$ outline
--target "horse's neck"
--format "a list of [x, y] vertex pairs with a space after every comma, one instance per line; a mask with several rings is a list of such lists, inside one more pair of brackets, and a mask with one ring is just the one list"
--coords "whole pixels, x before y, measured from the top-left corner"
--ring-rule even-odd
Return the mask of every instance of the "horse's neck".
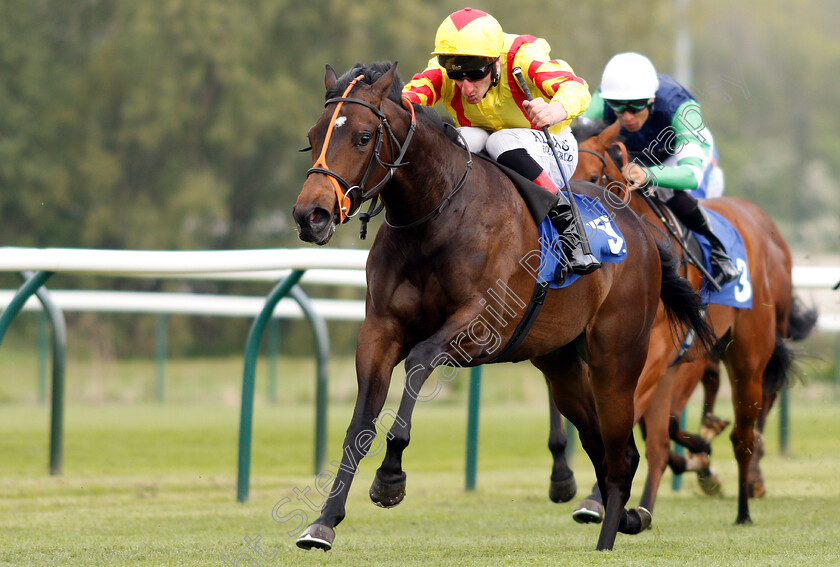
[[393, 178], [382, 192], [382, 199], [386, 206], [389, 222], [396, 226], [408, 225], [431, 213], [456, 187], [467, 168], [467, 152], [454, 144], [440, 130], [418, 119], [417, 129], [404, 159], [405, 165], [397, 169]]

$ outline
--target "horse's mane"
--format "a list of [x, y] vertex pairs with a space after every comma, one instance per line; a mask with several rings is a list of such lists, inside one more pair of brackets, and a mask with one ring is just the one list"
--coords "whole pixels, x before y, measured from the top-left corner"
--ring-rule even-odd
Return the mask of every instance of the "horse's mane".
[[[358, 62], [354, 66], [339, 77], [333, 87], [327, 90], [325, 100], [341, 96], [344, 91], [353, 79], [360, 75], [363, 76], [359, 83], [371, 85], [391, 69], [394, 63], [387, 61], [375, 62], [368, 65]], [[451, 128], [444, 128], [444, 123], [448, 122], [453, 125], [451, 118], [444, 119], [430, 107], [414, 104], [415, 112], [418, 117], [423, 117], [440, 130], [445, 132], [450, 139], [457, 142], [457, 137]], [[401, 98], [404, 83], [397, 70], [387, 98], [402, 106]]]

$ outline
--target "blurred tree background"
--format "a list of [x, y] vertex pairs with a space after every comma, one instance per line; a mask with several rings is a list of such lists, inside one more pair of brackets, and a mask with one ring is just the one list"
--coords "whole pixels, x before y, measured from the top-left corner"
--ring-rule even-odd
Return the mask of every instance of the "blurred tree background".
[[[0, 245], [129, 249], [226, 249], [299, 247], [290, 212], [311, 161], [297, 150], [306, 144], [306, 132], [322, 111], [324, 64], [342, 71], [357, 61], [398, 60], [404, 79], [425, 66], [439, 22], [464, 2], [429, 0], [396, 3], [389, 0], [77, 0], [0, 0]], [[715, 135], [727, 181], [727, 194], [757, 202], [772, 216], [797, 254], [840, 250], [840, 143], [835, 80], [840, 74], [840, 4], [829, 0], [772, 0], [759, 4], [745, 0], [686, 2], [685, 25], [691, 41], [691, 87], [705, 106], [707, 121]], [[677, 13], [674, 0], [551, 2], [486, 0], [472, 5], [492, 13], [509, 33], [528, 33], [548, 39], [554, 56], [564, 59], [596, 89], [604, 64], [615, 52], [633, 50], [647, 54], [661, 72], [674, 73]], [[193, 318], [171, 332], [176, 353], [241, 350], [248, 323]], [[110, 322], [104, 340], [115, 349], [153, 350], [153, 322], [135, 319]], [[117, 288], [159, 289], [188, 286], [197, 291], [250, 292], [256, 288], [241, 284], [206, 284], [127, 280], [115, 283]], [[367, 247], [372, 239], [359, 242], [355, 223], [336, 234], [332, 247]], [[64, 278], [55, 287], [115, 288], [113, 280]], [[355, 332], [339, 333], [338, 341], [351, 349]], [[81, 315], [72, 317], [71, 324], [94, 324]], [[4, 288], [18, 285], [4, 276]]]

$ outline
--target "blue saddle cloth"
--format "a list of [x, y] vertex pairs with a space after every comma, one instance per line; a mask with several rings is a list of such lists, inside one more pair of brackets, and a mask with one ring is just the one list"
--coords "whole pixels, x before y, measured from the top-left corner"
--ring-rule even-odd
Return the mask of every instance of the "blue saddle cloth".
[[[593, 254], [601, 262], [620, 264], [627, 255], [626, 243], [619, 229], [599, 200], [585, 195], [573, 194], [580, 212]], [[540, 243], [539, 266], [535, 266], [536, 257], [527, 257], [521, 262], [541, 283], [548, 282], [551, 289], [557, 289], [568, 286], [582, 276], [565, 272], [567, 261], [558, 232], [547, 217], [539, 225], [539, 239]]]
[[[753, 294], [746, 252], [743, 240], [741, 236], [728, 220], [721, 215], [709, 209], [705, 209], [708, 214], [712, 230], [717, 237], [721, 240], [729, 256], [741, 274], [740, 278], [722, 286], [721, 292], [715, 291], [708, 282], [704, 281], [701, 291], [701, 302], [710, 303], [748, 309], [752, 307]], [[711, 245], [705, 237], [695, 233], [695, 237], [700, 245], [704, 258], [704, 264], [708, 272], [712, 272], [710, 261]]]

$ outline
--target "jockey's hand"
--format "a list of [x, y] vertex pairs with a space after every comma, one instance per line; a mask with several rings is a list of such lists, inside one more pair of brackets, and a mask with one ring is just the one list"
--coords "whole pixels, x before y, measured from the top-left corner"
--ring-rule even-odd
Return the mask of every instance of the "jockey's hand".
[[568, 115], [566, 110], [562, 103], [558, 101], [547, 102], [543, 99], [538, 97], [530, 101], [524, 101], [523, 106], [526, 111], [531, 122], [538, 128], [547, 127], [558, 123], [566, 119]]
[[648, 182], [648, 173], [640, 166], [636, 162], [631, 162], [623, 167], [622, 172], [623, 175], [632, 188], [641, 188]]

